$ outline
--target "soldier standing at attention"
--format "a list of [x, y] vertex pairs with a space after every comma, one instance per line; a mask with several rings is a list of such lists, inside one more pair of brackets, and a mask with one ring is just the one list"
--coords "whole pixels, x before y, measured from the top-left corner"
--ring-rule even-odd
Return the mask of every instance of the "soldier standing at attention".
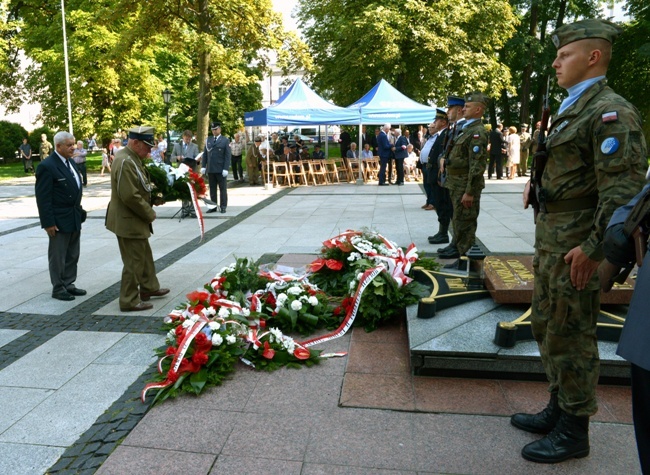
[[[212, 136], [207, 137], [204, 149], [205, 160], [204, 161], [205, 172], [208, 176], [211, 200], [215, 203], [219, 202], [219, 208], [221, 213], [225, 213], [227, 205], [227, 179], [228, 173], [231, 163], [231, 150], [229, 140], [221, 134], [221, 122], [213, 122], [211, 125]], [[217, 212], [217, 207], [208, 209], [207, 213]], [[219, 201], [217, 201], [217, 187], [219, 190]]]
[[520, 130], [521, 130], [519, 135], [520, 139], [520, 161], [517, 167], [518, 176], [527, 176], [529, 153], [530, 147], [532, 143], [532, 138], [528, 130], [528, 124], [522, 122]]
[[480, 92], [474, 92], [467, 96], [462, 111], [465, 120], [446, 159], [447, 175], [445, 187], [449, 189], [453, 210], [452, 224], [454, 236], [454, 240], [446, 253], [439, 255], [445, 258], [456, 259], [465, 254], [474, 244], [480, 205], [481, 190], [485, 187], [484, 174], [487, 164], [488, 153], [487, 148], [488, 136], [481, 119], [488, 104], [488, 98]]
[[[643, 185], [646, 149], [639, 114], [633, 106], [607, 86], [606, 73], [611, 56], [612, 44], [620, 30], [615, 24], [604, 20], [588, 19], [559, 27], [551, 36], [558, 53], [552, 67], [556, 70], [558, 85], [569, 92], [549, 127], [546, 151], [538, 151], [534, 160], [549, 159], [541, 177], [541, 187], [538, 191], [540, 210], [536, 225], [534, 272], [531, 324], [549, 383], [550, 401], [545, 409], [537, 414], [514, 414], [510, 423], [523, 430], [548, 435], [525, 446], [521, 453], [525, 459], [542, 463], [554, 463], [587, 456], [590, 452], [588, 433], [589, 417], [597, 412], [595, 390], [599, 373], [599, 359], [596, 335], [596, 325], [600, 307], [598, 276], [595, 272], [603, 257], [603, 237], [607, 224], [615, 209], [628, 202]], [[529, 204], [530, 181], [524, 191], [524, 208]]]

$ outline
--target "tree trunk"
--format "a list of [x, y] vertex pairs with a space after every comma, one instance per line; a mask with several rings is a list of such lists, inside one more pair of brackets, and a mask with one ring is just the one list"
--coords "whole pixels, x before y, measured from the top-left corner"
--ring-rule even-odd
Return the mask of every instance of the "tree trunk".
[[529, 48], [529, 59], [523, 71], [521, 95], [520, 102], [521, 102], [520, 115], [519, 119], [520, 123], [528, 122], [529, 116], [530, 93], [533, 68], [535, 58], [534, 49], [532, 48], [532, 44], [538, 41], [536, 37], [537, 33], [538, 9], [538, 1], [534, 0], [532, 2], [530, 17], [529, 40], [528, 50]]
[[202, 150], [208, 133], [209, 123], [209, 110], [212, 97], [211, 90], [211, 54], [209, 49], [209, 45], [201, 41], [201, 36], [209, 34], [210, 22], [208, 11], [208, 0], [199, 0], [198, 4], [199, 10], [198, 20], [199, 26], [198, 62], [199, 72], [198, 108], [197, 117], [197, 126], [196, 137], [199, 150]]

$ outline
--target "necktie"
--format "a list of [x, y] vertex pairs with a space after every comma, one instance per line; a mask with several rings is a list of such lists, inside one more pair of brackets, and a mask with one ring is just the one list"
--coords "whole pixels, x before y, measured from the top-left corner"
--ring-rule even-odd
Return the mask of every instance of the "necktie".
[[69, 171], [72, 175], [74, 179], [76, 184], [79, 186], [79, 183], [77, 182], [77, 178], [70, 164], [70, 160], [68, 159], [66, 159], [66, 164]]

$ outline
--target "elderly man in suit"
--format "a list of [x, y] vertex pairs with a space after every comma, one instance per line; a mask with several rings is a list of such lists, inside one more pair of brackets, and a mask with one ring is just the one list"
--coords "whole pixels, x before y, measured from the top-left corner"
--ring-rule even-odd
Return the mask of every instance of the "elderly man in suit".
[[[217, 204], [217, 186], [219, 189], [219, 208], [221, 213], [225, 213], [227, 205], [227, 182], [228, 170], [231, 164], [231, 150], [229, 140], [221, 134], [221, 124], [214, 121], [211, 125], [212, 136], [207, 138], [204, 149], [204, 154], [205, 158], [204, 162], [205, 172], [208, 176], [209, 182], [211, 200]], [[206, 211], [209, 213], [216, 212], [217, 206]]]
[[192, 142], [193, 133], [189, 130], [185, 130], [182, 135], [182, 140], [174, 144], [174, 147], [172, 153], [172, 159], [178, 162], [181, 162], [185, 164], [191, 169], [196, 172], [198, 166], [197, 157], [199, 154], [198, 146]]
[[408, 155], [407, 146], [409, 145], [409, 141], [405, 136], [401, 135], [401, 129], [396, 127], [395, 132], [395, 143], [391, 150], [394, 152], [395, 161], [396, 165], [397, 179], [396, 184], [400, 186], [404, 185], [404, 160]]
[[154, 308], [148, 301], [152, 297], [164, 296], [169, 293], [169, 289], [161, 288], [156, 275], [152, 252], [148, 239], [153, 232], [152, 223], [157, 218], [151, 204], [151, 185], [148, 172], [142, 162], [147, 156], [153, 146], [154, 128], [141, 126], [129, 129], [127, 146], [115, 154], [111, 176], [111, 197], [106, 216], [105, 224], [108, 230], [116, 234], [123, 265], [119, 302], [120, 311], [141, 311]]
[[54, 136], [55, 151], [36, 168], [36, 176], [35, 193], [41, 225], [49, 236], [48, 257], [50, 277], [53, 287], [52, 297], [59, 300], [68, 301], [74, 300], [76, 296], [86, 295], [86, 291], [75, 287], [74, 283], [77, 276], [77, 265], [80, 253], [80, 238], [81, 224], [85, 221], [86, 213], [81, 206], [82, 192], [82, 178], [75, 164], [71, 159], [75, 148], [75, 137], [67, 132], [59, 132]]

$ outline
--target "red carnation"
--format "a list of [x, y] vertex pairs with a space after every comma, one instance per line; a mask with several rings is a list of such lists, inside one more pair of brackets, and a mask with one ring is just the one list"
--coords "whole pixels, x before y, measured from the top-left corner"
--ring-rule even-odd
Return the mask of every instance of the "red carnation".
[[176, 371], [170, 370], [167, 375], [167, 381], [173, 383], [177, 381], [179, 375], [178, 374]]
[[274, 358], [275, 352], [270, 346], [268, 341], [264, 341], [264, 350], [262, 354], [263, 357], [270, 360]]
[[180, 336], [184, 334], [185, 330], [182, 326], [183, 325], [180, 325], [175, 328], [175, 334], [178, 336]]
[[341, 306], [337, 306], [339, 307], [335, 307], [333, 311], [333, 314], [337, 316], [341, 314], [342, 313], [342, 309]]
[[302, 360], [306, 360], [310, 358], [310, 352], [307, 348], [301, 347], [296, 347], [293, 354], [297, 359]]
[[207, 291], [202, 291], [196, 290], [186, 295], [187, 299], [191, 301], [196, 301], [200, 302], [204, 301], [208, 299], [209, 295]]
[[209, 305], [213, 307], [219, 306], [218, 305], [217, 301], [220, 299], [220, 295], [217, 293], [212, 293], [214, 294], [210, 294], [209, 301]]
[[173, 346], [169, 346], [166, 350], [166, 355], [171, 356], [169, 355], [174, 355], [176, 352], [177, 348]]
[[202, 352], [196, 352], [192, 357], [192, 363], [201, 366], [205, 365], [208, 361], [208, 355]]

